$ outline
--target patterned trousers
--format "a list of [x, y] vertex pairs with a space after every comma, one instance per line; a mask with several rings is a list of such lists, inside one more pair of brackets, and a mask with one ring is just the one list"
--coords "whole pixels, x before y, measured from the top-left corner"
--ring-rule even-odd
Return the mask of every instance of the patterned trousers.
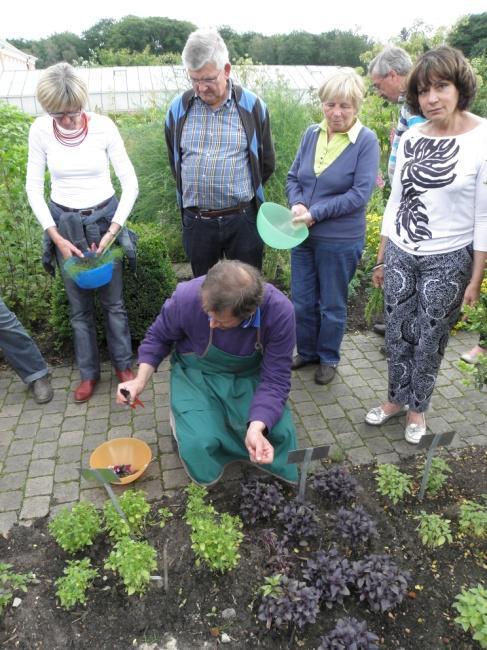
[[385, 259], [386, 267], [384, 282], [384, 309], [389, 370], [388, 389], [388, 400], [400, 405], [408, 404], [411, 409], [417, 412], [425, 412], [429, 404], [451, 329], [459, 317], [465, 290], [471, 276], [472, 264], [472, 245], [446, 254], [416, 256], [404, 251], [389, 240], [386, 247]]

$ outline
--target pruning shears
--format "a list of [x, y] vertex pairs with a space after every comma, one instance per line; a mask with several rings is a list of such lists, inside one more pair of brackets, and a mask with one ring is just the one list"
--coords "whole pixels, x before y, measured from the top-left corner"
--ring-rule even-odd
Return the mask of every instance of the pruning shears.
[[137, 405], [139, 405], [144, 408], [145, 408], [144, 404], [137, 396], [133, 402], [131, 400], [131, 396], [130, 391], [124, 388], [120, 388], [120, 392], [122, 395], [127, 401], [127, 405], [128, 405], [133, 409], [135, 409]]

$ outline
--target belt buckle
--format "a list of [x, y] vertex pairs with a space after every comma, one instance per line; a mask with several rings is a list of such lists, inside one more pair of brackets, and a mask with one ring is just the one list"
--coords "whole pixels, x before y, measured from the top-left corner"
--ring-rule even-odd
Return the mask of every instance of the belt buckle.
[[93, 209], [90, 209], [86, 210], [81, 210], [80, 213], [83, 216], [90, 216], [92, 215], [94, 210]]

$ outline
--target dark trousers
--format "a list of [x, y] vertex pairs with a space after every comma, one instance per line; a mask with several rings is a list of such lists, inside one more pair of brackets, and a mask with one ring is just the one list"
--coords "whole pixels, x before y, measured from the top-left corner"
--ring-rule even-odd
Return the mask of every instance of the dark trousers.
[[183, 243], [184, 249], [190, 261], [193, 274], [196, 277], [206, 274], [209, 269], [222, 258], [239, 260], [260, 269], [262, 268], [263, 244], [256, 227], [256, 216], [257, 212], [254, 206], [249, 206], [228, 215], [215, 217], [202, 217], [185, 209], [183, 213]]
[[411, 409], [417, 412], [423, 412], [427, 410], [452, 326], [456, 323], [460, 313], [464, 293], [471, 276], [472, 262], [471, 246], [446, 254], [415, 256], [398, 248], [389, 240], [386, 247], [384, 289], [386, 335], [386, 344], [389, 357], [389, 383], [388, 398], [391, 402], [403, 405], [408, 404]]

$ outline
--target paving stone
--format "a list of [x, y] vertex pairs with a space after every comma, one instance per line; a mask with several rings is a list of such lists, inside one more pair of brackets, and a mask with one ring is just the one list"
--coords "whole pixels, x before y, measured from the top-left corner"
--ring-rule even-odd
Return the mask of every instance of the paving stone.
[[15, 490], [13, 491], [0, 492], [0, 512], [6, 512], [14, 510], [18, 510], [22, 502], [23, 494], [22, 490]]
[[44, 477], [33, 478], [29, 478], [26, 483], [25, 490], [25, 497], [31, 497], [41, 495], [48, 495], [51, 493], [53, 485], [53, 476], [42, 476]]
[[73, 481], [69, 482], [57, 483], [54, 487], [53, 494], [53, 498], [55, 502], [62, 503], [76, 501], [78, 500], [80, 491], [79, 482]]
[[102, 444], [106, 441], [106, 434], [97, 434], [95, 435], [85, 435], [82, 442], [84, 452], [85, 451], [92, 451]]
[[364, 445], [360, 437], [357, 433], [353, 433], [349, 432], [351, 433], [346, 433], [335, 436], [336, 441], [340, 446], [344, 450], [348, 450], [355, 447], [360, 447]]
[[158, 437], [155, 429], [144, 430], [140, 430], [135, 426], [135, 437], [148, 443], [157, 443], [157, 439]]
[[[59, 400], [54, 400], [44, 405], [43, 410], [44, 414], [57, 413], [64, 413], [66, 406], [66, 400], [61, 401]], [[55, 397], [57, 396], [55, 393]]]
[[28, 474], [29, 478], [33, 478], [43, 476], [48, 476], [53, 474], [55, 465], [55, 461], [52, 459], [38, 459], [31, 462], [29, 467]]
[[467, 444], [483, 446], [487, 445], [487, 435], [485, 434], [479, 434], [476, 436], [474, 436], [466, 438]]
[[[336, 439], [332, 432], [327, 429], [323, 429], [309, 432], [309, 437], [313, 446], [326, 445], [330, 445], [335, 443]], [[302, 446], [307, 446], [306, 444]]]
[[46, 442], [44, 443], [39, 443], [34, 445], [32, 453], [32, 459], [50, 458], [54, 458], [56, 455], [57, 446], [57, 442]]
[[321, 412], [326, 420], [330, 420], [339, 418], [343, 418], [345, 414], [342, 408], [337, 404], [331, 404], [320, 408]]
[[20, 515], [20, 519], [24, 519], [28, 520], [43, 517], [47, 515], [49, 511], [50, 496], [32, 496], [34, 497], [25, 498], [23, 502], [22, 509]]
[[162, 454], [159, 459], [161, 469], [163, 471], [171, 469], [175, 469], [182, 468], [182, 465], [179, 456], [173, 452], [172, 454], [168, 453], [169, 454]]
[[370, 438], [366, 441], [367, 446], [373, 454], [382, 454], [391, 452], [393, 450], [393, 446], [387, 439], [382, 436], [377, 436], [379, 437]]
[[161, 499], [164, 493], [163, 490], [162, 483], [160, 479], [156, 479], [152, 480], [145, 480], [139, 483], [139, 489], [144, 490], [147, 494], [147, 499], [150, 501]]
[[316, 415], [320, 413], [319, 409], [315, 402], [310, 401], [308, 402], [301, 402], [294, 405], [294, 410], [298, 415], [303, 416]]
[[84, 433], [83, 429], [76, 431], [67, 431], [61, 434], [59, 438], [59, 447], [68, 447], [76, 445], [81, 445], [83, 441]]
[[[16, 417], [1, 417], [0, 420], [0, 434], [1, 436], [1, 432], [5, 432], [13, 430], [16, 427], [18, 418]], [[33, 435], [29, 437], [33, 437], [34, 433]], [[17, 436], [20, 437], [22, 436]]]
[[55, 469], [54, 478], [55, 482], [63, 482], [75, 480], [79, 480], [80, 476], [80, 467], [79, 463], [66, 463], [64, 464], [57, 464]]
[[62, 424], [64, 414], [60, 412], [58, 413], [50, 413], [44, 414], [41, 418], [39, 425], [40, 428], [46, 428], [57, 427]]
[[377, 454], [375, 457], [375, 461], [379, 464], [395, 464], [399, 463], [400, 459], [399, 453], [394, 452], [390, 452], [382, 454]]
[[357, 447], [347, 450], [347, 456], [350, 461], [354, 464], [367, 464], [373, 462], [374, 458], [372, 454], [368, 448], [364, 446], [360, 446], [362, 447]]
[[18, 471], [27, 470], [28, 467], [31, 460], [31, 454], [24, 454], [26, 455], [7, 457], [4, 463], [2, 472], [6, 473], [10, 473]]
[[22, 413], [22, 404], [11, 404], [5, 406], [0, 409], [0, 419], [7, 418], [9, 417], [17, 421], [18, 416]]
[[59, 449], [56, 457], [59, 464], [63, 464], [70, 463], [75, 461], [79, 461], [81, 454], [81, 446], [72, 446], [70, 447], [64, 447]]
[[344, 396], [340, 398], [340, 405], [345, 411], [346, 412], [351, 409], [357, 408], [361, 408], [362, 406], [361, 402], [354, 396]]
[[175, 469], [173, 470], [167, 470], [163, 472], [163, 481], [164, 489], [171, 489], [179, 487], [183, 487], [187, 485], [190, 481], [184, 469]]
[[173, 445], [172, 436], [168, 436], [164, 437], [158, 436], [157, 443], [158, 443], [158, 447], [160, 451], [162, 454], [167, 453], [173, 452]]
[[104, 504], [108, 497], [106, 492], [104, 488], [100, 487], [96, 488], [90, 487], [86, 489], [81, 489], [80, 494], [80, 501], [87, 501], [92, 503], [98, 508], [102, 508]]
[[35, 439], [37, 443], [44, 442], [50, 442], [57, 441], [60, 435], [60, 426], [52, 427], [51, 428], [41, 429], [37, 432]]
[[112, 439], [124, 437], [131, 437], [132, 433], [132, 427], [126, 425], [124, 426], [118, 426], [113, 428], [109, 428], [107, 435], [107, 439], [111, 440]]
[[17, 513], [14, 511], [9, 511], [11, 512], [0, 513], [0, 535], [7, 535], [11, 528], [17, 523], [18, 519]]
[[9, 448], [9, 455], [12, 456], [24, 454], [31, 452], [34, 444], [34, 439], [33, 438], [29, 439], [14, 440], [11, 444]]
[[86, 423], [84, 430], [86, 434], [106, 434], [109, 427], [108, 422], [108, 418], [102, 418], [104, 419], [88, 420]]
[[0, 476], [0, 493], [5, 492], [18, 490], [22, 490], [24, 486], [27, 475], [27, 471], [22, 471], [20, 472], [6, 473]]

